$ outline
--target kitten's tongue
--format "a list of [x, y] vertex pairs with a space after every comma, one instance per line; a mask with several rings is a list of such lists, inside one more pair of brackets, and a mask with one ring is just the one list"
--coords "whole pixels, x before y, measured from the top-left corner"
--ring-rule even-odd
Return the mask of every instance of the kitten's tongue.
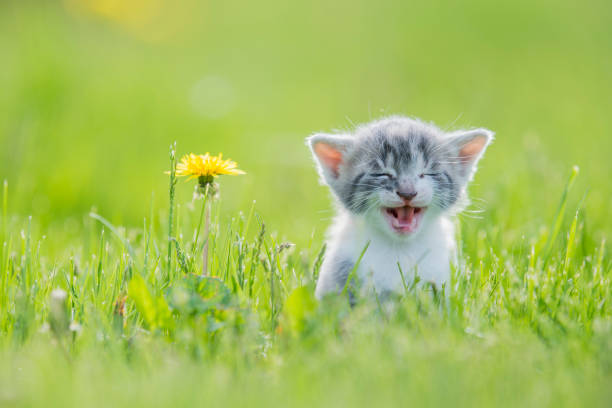
[[412, 222], [413, 216], [414, 218], [415, 209], [414, 207], [406, 206], [404, 207], [396, 208], [397, 215], [397, 219], [399, 222], [400, 226], [408, 225]]
[[386, 211], [389, 217], [388, 219], [393, 229], [400, 233], [411, 233], [417, 230], [421, 214], [423, 210], [422, 208], [416, 208], [409, 206], [403, 206], [405, 207], [387, 208]]

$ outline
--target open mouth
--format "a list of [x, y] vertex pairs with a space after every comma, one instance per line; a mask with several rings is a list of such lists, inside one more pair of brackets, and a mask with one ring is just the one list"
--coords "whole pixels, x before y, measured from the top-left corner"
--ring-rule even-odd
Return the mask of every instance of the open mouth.
[[425, 212], [427, 208], [421, 207], [402, 206], [404, 207], [396, 207], [392, 208], [388, 207], [383, 207], [382, 210], [383, 214], [394, 231], [401, 234], [410, 234], [415, 232], [418, 228]]

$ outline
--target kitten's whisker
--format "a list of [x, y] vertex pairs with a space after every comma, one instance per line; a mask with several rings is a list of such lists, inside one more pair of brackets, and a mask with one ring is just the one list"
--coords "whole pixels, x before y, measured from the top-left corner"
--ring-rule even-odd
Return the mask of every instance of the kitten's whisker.
[[356, 126], [354, 122], [350, 119], [348, 115], [346, 115], [345, 118], [350, 124], [353, 128], [356, 128]]
[[453, 127], [458, 120], [463, 116], [463, 113], [459, 113], [457, 117], [448, 125], [443, 129], [446, 131], [447, 131], [452, 127]]
[[461, 218], [479, 219], [483, 219], [484, 217], [476, 215], [468, 214], [467, 214], [463, 212], [460, 212], [456, 214], [456, 217]]
[[452, 138], [448, 138], [437, 144], [434, 148], [434, 152], [436, 152], [436, 153], [444, 149], [446, 150], [454, 141], [454, 139]]

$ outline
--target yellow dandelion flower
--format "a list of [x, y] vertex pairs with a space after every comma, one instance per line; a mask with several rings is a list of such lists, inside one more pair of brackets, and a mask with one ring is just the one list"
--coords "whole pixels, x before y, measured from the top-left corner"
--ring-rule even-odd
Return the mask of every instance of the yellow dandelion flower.
[[189, 179], [199, 178], [211, 183], [213, 178], [222, 175], [238, 175], [245, 174], [245, 172], [237, 168], [237, 163], [229, 159], [224, 160], [221, 153], [217, 156], [211, 156], [208, 152], [203, 155], [197, 155], [192, 153], [183, 157], [176, 167], [176, 175], [180, 177], [189, 177]]

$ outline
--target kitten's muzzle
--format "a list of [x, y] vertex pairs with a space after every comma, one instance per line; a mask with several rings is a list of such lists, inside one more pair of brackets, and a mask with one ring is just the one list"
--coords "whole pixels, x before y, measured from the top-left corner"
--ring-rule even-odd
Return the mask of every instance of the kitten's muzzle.
[[413, 190], [409, 191], [405, 191], [397, 190], [396, 192], [399, 197], [403, 199], [406, 205], [409, 205], [411, 200], [415, 198], [417, 196], [417, 192]]

